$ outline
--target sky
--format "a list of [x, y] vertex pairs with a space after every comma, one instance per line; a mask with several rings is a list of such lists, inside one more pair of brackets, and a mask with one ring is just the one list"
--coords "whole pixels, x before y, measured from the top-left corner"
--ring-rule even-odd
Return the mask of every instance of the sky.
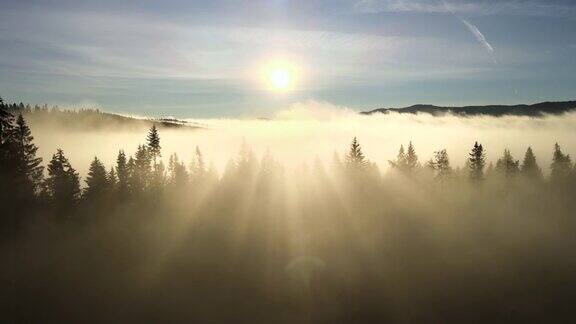
[[[328, 103], [358, 111], [423, 103], [442, 105], [513, 104], [576, 99], [576, 0], [306, 0], [194, 1], [176, 0], [154, 1], [0, 0], [0, 95], [7, 101], [55, 104], [69, 108], [98, 107], [108, 111], [147, 116], [187, 118], [267, 117], [296, 103], [311, 101]], [[279, 63], [291, 66], [293, 85], [288, 91], [273, 91], [267, 82], [266, 68]]]

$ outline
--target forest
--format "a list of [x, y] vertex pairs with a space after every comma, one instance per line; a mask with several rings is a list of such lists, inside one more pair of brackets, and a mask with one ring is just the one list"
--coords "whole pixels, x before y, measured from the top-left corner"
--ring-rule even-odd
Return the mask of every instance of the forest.
[[161, 129], [153, 124], [133, 155], [119, 150], [114, 165], [106, 165], [96, 156], [82, 178], [60, 148], [46, 161], [39, 157], [31, 130], [21, 108], [0, 101], [0, 255], [2, 259], [0, 322], [184, 322], [239, 323], [488, 322], [553, 322], [570, 320], [576, 284], [576, 215], [576, 165], [558, 143], [550, 143], [551, 165], [539, 165], [529, 142], [523, 157], [515, 157], [506, 149], [496, 161], [487, 161], [484, 145], [471, 142], [465, 166], [452, 166], [448, 150], [440, 149], [424, 160], [409, 139], [388, 162], [389, 170], [381, 172], [355, 137], [339, 145], [345, 154], [336, 154], [330, 162], [317, 159], [311, 166], [288, 170], [271, 153], [258, 157], [245, 142], [220, 175], [195, 146], [192, 161], [182, 161], [177, 154], [162, 151]]

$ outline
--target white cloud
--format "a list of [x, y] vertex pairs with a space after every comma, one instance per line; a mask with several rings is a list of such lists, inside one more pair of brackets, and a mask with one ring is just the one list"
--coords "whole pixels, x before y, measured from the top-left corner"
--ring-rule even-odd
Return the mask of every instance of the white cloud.
[[354, 10], [359, 13], [401, 12], [442, 13], [455, 13], [484, 15], [501, 14], [516, 15], [539, 16], [562, 16], [569, 17], [576, 14], [576, 6], [572, 5], [553, 3], [540, 0], [507, 0], [491, 2], [476, 2], [468, 0], [447, 2], [436, 0], [359, 0], [354, 6]]

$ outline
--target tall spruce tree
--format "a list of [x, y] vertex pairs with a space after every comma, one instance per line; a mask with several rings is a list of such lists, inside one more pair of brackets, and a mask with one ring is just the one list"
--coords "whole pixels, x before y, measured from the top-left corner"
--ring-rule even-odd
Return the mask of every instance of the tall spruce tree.
[[44, 167], [41, 164], [43, 158], [36, 157], [37, 147], [33, 142], [33, 136], [22, 115], [20, 114], [17, 118], [14, 133], [16, 165], [15, 175], [17, 178], [17, 184], [20, 190], [20, 193], [29, 198], [34, 197], [39, 191], [41, 187], [43, 179], [43, 171]]
[[123, 150], [120, 150], [117, 157], [116, 162], [116, 170], [118, 182], [117, 183], [117, 188], [119, 196], [123, 199], [129, 192], [129, 181], [130, 177], [128, 167], [126, 156]]
[[108, 182], [106, 170], [104, 166], [100, 160], [96, 156], [91, 163], [89, 169], [85, 182], [86, 182], [86, 187], [84, 190], [84, 197], [89, 200], [101, 198], [108, 189]]
[[395, 161], [389, 161], [390, 166], [394, 169], [398, 171], [403, 172], [407, 171], [407, 163], [405, 151], [403, 145], [401, 145]]
[[78, 200], [80, 193], [79, 177], [77, 172], [72, 167], [61, 149], [58, 149], [56, 153], [53, 156], [47, 168], [48, 172], [48, 177], [45, 181], [44, 188], [47, 195], [53, 203], [60, 207], [70, 207]]
[[478, 181], [484, 178], [485, 157], [485, 153], [482, 145], [477, 142], [476, 141], [469, 155], [468, 162], [467, 164], [469, 169], [469, 177], [474, 181]]
[[182, 187], [186, 185], [188, 181], [188, 174], [185, 166], [183, 162], [180, 162], [178, 157], [176, 153], [174, 153], [170, 156], [169, 163], [170, 184], [176, 187]]
[[535, 155], [531, 147], [528, 147], [524, 157], [522, 165], [520, 170], [523, 175], [529, 178], [542, 178], [542, 169], [538, 166]]
[[146, 146], [151, 159], [155, 164], [157, 158], [161, 156], [161, 151], [160, 138], [158, 132], [158, 131], [155, 125], [153, 125], [149, 131], [148, 135], [147, 136], [147, 144]]
[[198, 146], [196, 146], [192, 159], [189, 166], [190, 172], [190, 178], [191, 176], [193, 182], [195, 182], [199, 181], [203, 179], [207, 171], [206, 163], [205, 162], [202, 154]]
[[509, 150], [505, 149], [502, 157], [498, 159], [495, 169], [500, 175], [503, 175], [508, 178], [516, 176], [520, 172], [519, 165], [519, 161], [514, 159]]
[[365, 157], [362, 151], [359, 143], [356, 137], [354, 137], [351, 143], [348, 151], [345, 157], [345, 164], [348, 168], [353, 169], [366, 169], [368, 165], [368, 162]]
[[132, 163], [131, 179], [130, 184], [130, 188], [133, 194], [141, 194], [149, 189], [151, 181], [151, 157], [148, 151], [147, 146], [139, 145]]
[[551, 170], [551, 180], [554, 182], [564, 182], [569, 177], [572, 168], [572, 164], [571, 159], [569, 155], [563, 153], [558, 143], [556, 143], [554, 147], [552, 162], [550, 166]]
[[442, 148], [442, 150], [434, 152], [434, 157], [428, 165], [436, 171], [436, 178], [443, 181], [449, 177], [452, 173], [452, 168], [451, 168], [448, 154], [446, 150]]
[[[0, 97], [0, 185], [11, 186], [10, 182], [17, 164], [15, 144], [15, 134], [14, 129], [15, 127], [13, 115], [9, 112], [6, 104], [5, 104]], [[4, 187], [2, 192], [7, 192]]]
[[411, 171], [415, 170], [418, 166], [418, 157], [415, 151], [415, 149], [413, 144], [410, 140], [409, 145], [406, 154], [406, 166], [409, 171]]

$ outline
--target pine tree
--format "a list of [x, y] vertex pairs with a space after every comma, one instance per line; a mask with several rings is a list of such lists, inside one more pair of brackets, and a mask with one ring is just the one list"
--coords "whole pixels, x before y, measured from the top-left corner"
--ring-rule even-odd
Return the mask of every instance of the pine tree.
[[411, 171], [415, 170], [418, 166], [418, 157], [415, 151], [415, 149], [411, 141], [410, 140], [406, 155], [406, 166], [409, 171]]
[[403, 145], [401, 145], [397, 156], [396, 161], [389, 161], [390, 166], [398, 171], [403, 172], [407, 171], [407, 163], [406, 156]]
[[430, 165], [436, 172], [436, 178], [442, 180], [448, 178], [452, 173], [452, 169], [450, 165], [449, 157], [446, 150], [442, 148], [442, 150], [434, 152], [434, 157], [431, 161]]
[[77, 172], [72, 167], [61, 149], [58, 149], [56, 154], [54, 154], [47, 168], [48, 172], [48, 177], [45, 181], [45, 190], [47, 195], [53, 203], [60, 207], [70, 207], [76, 202], [80, 195], [79, 177]]
[[155, 162], [157, 158], [161, 156], [161, 152], [160, 139], [157, 129], [155, 125], [153, 125], [149, 132], [147, 136], [147, 149], [150, 155], [151, 160]]
[[[15, 169], [17, 164], [15, 142], [15, 135], [14, 128], [15, 130], [14, 118], [12, 114], [8, 112], [8, 108], [0, 97], [0, 183], [9, 187]], [[3, 188], [2, 193], [7, 191]]]
[[91, 163], [89, 169], [88, 174], [85, 181], [87, 186], [84, 190], [84, 197], [87, 199], [94, 199], [101, 198], [108, 188], [108, 181], [106, 171], [104, 166], [96, 156]]
[[199, 181], [204, 178], [205, 175], [207, 171], [205, 162], [203, 158], [203, 156], [198, 146], [196, 146], [195, 151], [189, 166], [190, 170], [190, 175], [192, 179], [193, 183]]
[[124, 197], [128, 194], [129, 190], [129, 180], [130, 178], [126, 156], [123, 150], [120, 150], [117, 157], [116, 162], [116, 170], [118, 182], [117, 185], [118, 193], [120, 197]]
[[42, 158], [35, 156], [38, 149], [33, 142], [33, 137], [30, 130], [21, 114], [17, 118], [14, 132], [16, 165], [15, 175], [17, 178], [17, 185], [22, 191], [20, 192], [29, 198], [34, 197], [41, 187], [43, 178], [43, 167], [41, 164]]
[[353, 169], [364, 169], [368, 166], [368, 162], [365, 158], [364, 154], [363, 154], [359, 143], [358, 142], [356, 137], [354, 137], [352, 142], [351, 142], [349, 150], [345, 157], [345, 164], [348, 168]]
[[151, 157], [146, 146], [143, 145], [139, 145], [137, 151], [133, 160], [133, 169], [131, 173], [131, 181], [130, 188], [132, 192], [136, 194], [140, 194], [144, 192], [148, 189], [151, 182]]
[[535, 155], [532, 150], [529, 146], [525, 154], [521, 168], [521, 173], [525, 176], [526, 176], [530, 178], [541, 178], [542, 176], [542, 172], [540, 167], [538, 166]]
[[178, 187], [182, 187], [186, 185], [188, 180], [188, 174], [186, 170], [184, 163], [180, 162], [178, 157], [176, 153], [175, 153], [170, 156], [169, 163], [170, 182], [173, 186]]
[[552, 162], [550, 167], [551, 169], [551, 180], [555, 182], [561, 181], [565, 181], [567, 179], [571, 172], [572, 165], [570, 156], [563, 153], [557, 142], [554, 147], [553, 157]]
[[469, 170], [469, 176], [473, 181], [477, 181], [482, 180], [484, 176], [485, 158], [485, 153], [482, 145], [477, 142], [476, 141], [469, 155], [468, 163], [467, 163]]
[[514, 159], [509, 150], [505, 149], [502, 157], [498, 159], [495, 169], [498, 173], [507, 177], [511, 177], [516, 176], [519, 172], [519, 161]]
[[112, 168], [111, 166], [110, 170], [107, 175], [107, 184], [110, 191], [115, 192], [117, 187], [118, 181], [117, 175], [113, 166]]

